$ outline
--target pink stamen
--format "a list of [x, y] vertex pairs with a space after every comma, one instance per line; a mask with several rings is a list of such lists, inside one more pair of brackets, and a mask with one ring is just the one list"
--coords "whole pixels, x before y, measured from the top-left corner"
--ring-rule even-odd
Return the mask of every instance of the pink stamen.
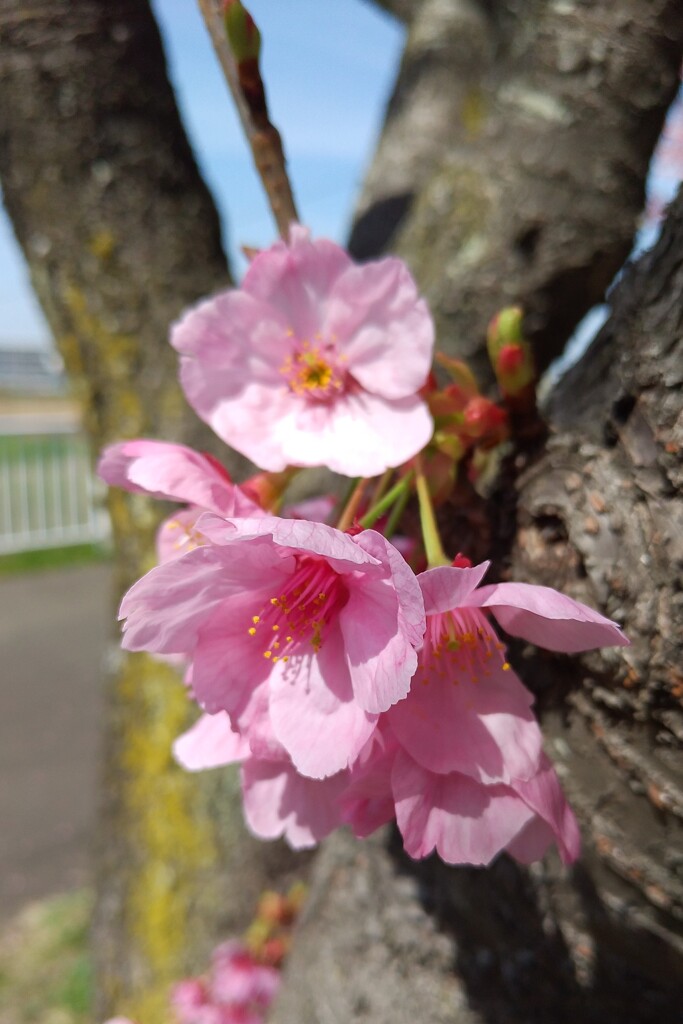
[[347, 601], [348, 593], [342, 577], [333, 570], [325, 560], [307, 556], [297, 558], [297, 567], [278, 594], [273, 595], [252, 617], [248, 633], [265, 644], [263, 656], [274, 663], [280, 660], [288, 661], [291, 656], [318, 653], [324, 641], [325, 628]]
[[481, 677], [490, 676], [493, 667], [508, 669], [509, 665], [505, 658], [505, 646], [500, 641], [484, 613], [477, 608], [461, 608], [428, 616], [425, 636], [415, 679], [424, 684], [434, 680], [447, 680], [456, 685], [465, 678], [476, 683]]

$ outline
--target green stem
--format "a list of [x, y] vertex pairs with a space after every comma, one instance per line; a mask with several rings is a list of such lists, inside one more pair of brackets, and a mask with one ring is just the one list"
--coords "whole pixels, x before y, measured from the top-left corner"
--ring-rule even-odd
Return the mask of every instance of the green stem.
[[385, 472], [378, 480], [370, 498], [370, 508], [374, 507], [375, 504], [379, 502], [386, 492], [390, 483], [394, 472], [394, 468], [388, 468]]
[[418, 455], [415, 460], [416, 464], [416, 486], [419, 504], [422, 535], [429, 567], [433, 567], [452, 564], [444, 552], [436, 519], [429, 487], [423, 471], [421, 459]]
[[386, 539], [391, 539], [397, 528], [404, 512], [410, 497], [410, 489], [405, 489], [394, 505], [388, 519], [387, 524], [383, 532]]
[[414, 472], [410, 470], [373, 506], [367, 512], [360, 521], [361, 526], [368, 528], [372, 527], [377, 520], [394, 505], [404, 492], [408, 493], [414, 477]]

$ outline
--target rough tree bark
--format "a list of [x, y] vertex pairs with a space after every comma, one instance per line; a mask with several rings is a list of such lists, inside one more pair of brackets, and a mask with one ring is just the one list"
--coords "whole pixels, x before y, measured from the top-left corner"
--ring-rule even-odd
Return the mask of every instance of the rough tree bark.
[[677, 0], [564, 0], [554, 3], [538, 0], [416, 0], [408, 27], [407, 45], [379, 147], [365, 183], [350, 244], [355, 254], [369, 257], [388, 244], [409, 261], [435, 314], [441, 339], [472, 360], [483, 382], [491, 377], [481, 346], [487, 322], [500, 306], [515, 300], [525, 305], [527, 329], [543, 369], [562, 350], [577, 321], [598, 301], [630, 250], [637, 218], [642, 210], [645, 173], [662, 118], [677, 88], [683, 25], [683, 8]]
[[[166, 341], [169, 324], [183, 307], [229, 280], [214, 205], [199, 175], [175, 108], [157, 28], [146, 0], [5, 0], [0, 11], [0, 172], [5, 202], [30, 268], [34, 286], [82, 400], [94, 455], [103, 444], [129, 436], [150, 436], [208, 447], [215, 443], [190, 412], [176, 384], [176, 358]], [[117, 635], [109, 653], [110, 694], [106, 736], [105, 794], [98, 855], [99, 895], [94, 935], [101, 997], [97, 1019], [122, 1011], [148, 1024], [167, 1020], [167, 983], [202, 965], [216, 939], [243, 927], [265, 882], [292, 861], [281, 849], [264, 847], [245, 836], [235, 782], [231, 777], [189, 776], [170, 763], [170, 743], [186, 723], [189, 704], [174, 670], [146, 658], [119, 656]], [[112, 492], [110, 503], [116, 546], [115, 597], [153, 564], [153, 536], [161, 511], [141, 497]]]

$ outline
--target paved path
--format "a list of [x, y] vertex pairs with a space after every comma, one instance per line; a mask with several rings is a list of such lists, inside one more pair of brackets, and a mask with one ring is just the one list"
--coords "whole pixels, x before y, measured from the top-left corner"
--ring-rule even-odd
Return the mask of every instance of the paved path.
[[25, 901], [85, 884], [89, 878], [89, 853], [95, 809], [103, 689], [100, 665], [108, 628], [110, 571], [106, 565], [94, 565], [0, 578], [0, 918], [5, 918]]

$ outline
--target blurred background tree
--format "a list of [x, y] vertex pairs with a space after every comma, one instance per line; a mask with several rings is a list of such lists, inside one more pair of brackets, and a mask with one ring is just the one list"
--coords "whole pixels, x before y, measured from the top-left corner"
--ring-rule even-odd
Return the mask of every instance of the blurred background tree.
[[[551, 861], [525, 871], [503, 858], [488, 872], [405, 862], [387, 835], [363, 844], [333, 836], [315, 863], [313, 896], [295, 948], [275, 1019], [284, 1024], [332, 1021], [419, 1022], [640, 1021], [677, 1019], [681, 959], [681, 778], [680, 574], [683, 515], [680, 492], [683, 205], [675, 204], [657, 248], [624, 274], [611, 299], [611, 317], [580, 363], [561, 381], [547, 403], [553, 434], [545, 447], [519, 450], [493, 499], [478, 508], [450, 508], [445, 517], [459, 548], [475, 557], [488, 550], [519, 579], [556, 586], [621, 620], [634, 644], [625, 654], [567, 660], [522, 651], [525, 678], [537, 694], [549, 748], [581, 820], [587, 849], [579, 867], [565, 874]], [[349, 246], [364, 259], [389, 247], [407, 260], [435, 313], [441, 345], [470, 358], [485, 381], [485, 323], [502, 304], [521, 302], [542, 369], [562, 352], [583, 315], [599, 301], [631, 249], [652, 150], [676, 90], [683, 46], [683, 10], [678, 0], [528, 0], [387, 0], [381, 4], [408, 24], [407, 43], [378, 148], [360, 198]], [[5, 201], [55, 337], [83, 396], [93, 449], [124, 436], [153, 436], [211, 447], [179, 395], [166, 327], [184, 306], [229, 280], [216, 219], [178, 118], [154, 21], [145, 0], [6, 0], [0, 23], [0, 171]], [[238, 820], [231, 776], [185, 777], [170, 765], [169, 744], [185, 717], [185, 699], [170, 670], [141, 658], [120, 658], [112, 671], [95, 931], [102, 1013], [128, 1010], [144, 1024], [163, 1020], [163, 993], [168, 981], [197, 966], [219, 933], [241, 928], [262, 885], [290, 869], [293, 858], [277, 848], [251, 842]], [[151, 564], [156, 515], [140, 497], [111, 495], [119, 591]]]

